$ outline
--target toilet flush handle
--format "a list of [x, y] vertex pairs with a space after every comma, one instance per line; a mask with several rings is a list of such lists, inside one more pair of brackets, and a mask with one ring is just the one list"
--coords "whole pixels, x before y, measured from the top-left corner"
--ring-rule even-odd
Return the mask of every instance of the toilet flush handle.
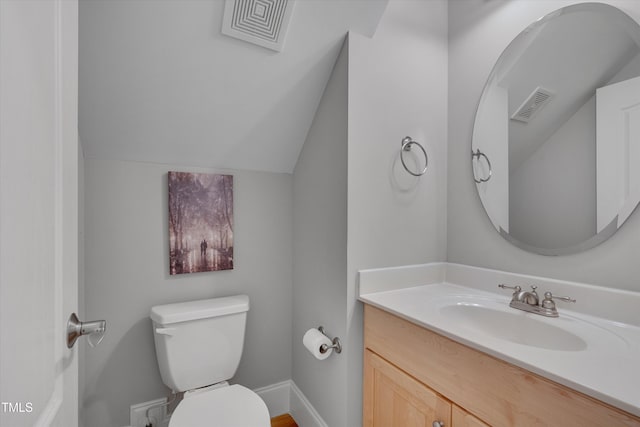
[[176, 328], [155, 328], [155, 332], [160, 335], [164, 335], [173, 336], [173, 334]]

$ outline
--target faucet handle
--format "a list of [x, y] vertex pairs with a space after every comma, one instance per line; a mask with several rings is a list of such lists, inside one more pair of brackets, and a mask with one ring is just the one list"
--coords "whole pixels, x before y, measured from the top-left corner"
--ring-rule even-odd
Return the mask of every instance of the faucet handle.
[[516, 293], [521, 291], [522, 289], [521, 287], [517, 285], [515, 286], [511, 286], [504, 284], [499, 284], [498, 287], [504, 289], [511, 289], [515, 291]]
[[544, 307], [544, 302], [551, 303], [553, 303], [553, 300], [560, 300], [564, 302], [576, 303], [575, 302], [577, 301], [575, 299], [565, 296], [560, 296], [562, 297], [557, 296], [553, 296], [552, 293], [547, 291], [546, 293], [545, 291], [543, 305]]

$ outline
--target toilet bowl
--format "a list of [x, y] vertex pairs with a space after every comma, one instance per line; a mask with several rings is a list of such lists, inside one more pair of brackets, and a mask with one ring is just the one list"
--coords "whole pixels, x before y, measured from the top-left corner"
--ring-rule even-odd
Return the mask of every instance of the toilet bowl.
[[173, 412], [168, 427], [202, 427], [206, 426], [233, 427], [257, 427], [270, 426], [270, 417], [265, 403], [256, 393], [249, 389], [236, 384], [193, 393], [186, 396]]
[[151, 310], [150, 316], [153, 322], [157, 360], [163, 382], [175, 392], [185, 392], [184, 398], [176, 407], [170, 419], [169, 427], [270, 427], [270, 418], [266, 404], [254, 391], [240, 385], [230, 385], [226, 382], [235, 375], [242, 354], [247, 313], [249, 309], [249, 299], [245, 294], [237, 296], [155, 306]]

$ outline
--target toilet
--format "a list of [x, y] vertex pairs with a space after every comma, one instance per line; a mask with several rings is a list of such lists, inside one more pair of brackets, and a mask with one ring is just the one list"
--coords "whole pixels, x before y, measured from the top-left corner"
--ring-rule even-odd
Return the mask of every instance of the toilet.
[[247, 313], [249, 309], [249, 298], [245, 295], [234, 296], [155, 306], [151, 310], [150, 316], [153, 323], [156, 352], [162, 381], [175, 392], [185, 392], [183, 400], [178, 404], [171, 417], [168, 427], [201, 427], [205, 426], [234, 427], [270, 427], [270, 418], [266, 404], [254, 391], [240, 385], [229, 385], [227, 381], [235, 375], [242, 354]]

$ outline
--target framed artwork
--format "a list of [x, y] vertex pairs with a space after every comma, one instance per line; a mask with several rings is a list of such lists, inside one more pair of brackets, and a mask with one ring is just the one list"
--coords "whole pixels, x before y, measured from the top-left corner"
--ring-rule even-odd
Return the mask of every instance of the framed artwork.
[[175, 172], [168, 172], [169, 231], [170, 275], [233, 269], [233, 175]]

